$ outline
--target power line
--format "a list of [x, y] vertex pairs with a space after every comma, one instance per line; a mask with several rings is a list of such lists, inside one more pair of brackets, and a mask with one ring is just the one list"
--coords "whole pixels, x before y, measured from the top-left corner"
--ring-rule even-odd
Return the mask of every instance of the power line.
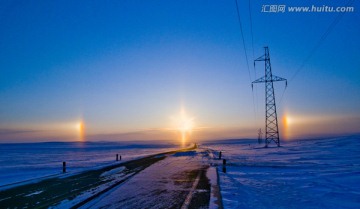
[[251, 76], [249, 65], [247, 51], [246, 52], [246, 47], [244, 38], [242, 25], [240, 15], [238, 4], [237, 0], [235, 0], [237, 12], [238, 19], [240, 27], [241, 34], [243, 45], [244, 50], [245, 54], [247, 67], [249, 75], [250, 82], [252, 81]]
[[[253, 27], [252, 13], [251, 6], [251, 0], [248, 0], [248, 8], [250, 20], [250, 26], [251, 36], [252, 50], [253, 60], [255, 60], [254, 46], [254, 42]], [[257, 87], [255, 87], [256, 103], [256, 108], [254, 103], [255, 110], [256, 114], [255, 112], [255, 119], [256, 121], [256, 117], [258, 109], [258, 98]], [[253, 66], [254, 72], [255, 79], [257, 76], [255, 65]]]
[[283, 97], [284, 97], [287, 86], [285, 86], [285, 87], [280, 98], [280, 100], [278, 104], [278, 108], [279, 107], [282, 105]]
[[[253, 30], [252, 16], [251, 7], [251, 0], [248, 0], [248, 7], [250, 19], [250, 26], [251, 34], [252, 42], [252, 46], [253, 60], [255, 59], [254, 46]], [[255, 78], [256, 76], [256, 70], [255, 72]], [[254, 69], [255, 71], [255, 66]]]
[[[318, 41], [312, 49], [308, 55], [304, 60], [300, 66], [295, 72], [293, 76], [291, 77], [290, 81], [292, 81], [303, 68], [307, 63], [313, 55], [318, 49], [324, 41], [332, 31], [335, 27], [340, 21], [343, 16], [344, 16], [345, 12], [342, 12], [337, 15], [337, 16], [333, 21], [322, 35]], [[346, 5], [346, 7], [350, 6], [353, 4], [354, 0], [349, 0]]]
[[[237, 0], [235, 0], [237, 13], [238, 20], [240, 28], [241, 36], [242, 37], [243, 47], [245, 55], [247, 67], [248, 72], [249, 76], [250, 83], [252, 82], [251, 75], [250, 71], [248, 57], [245, 42], [241, 20], [239, 9], [238, 3]], [[252, 92], [253, 109], [254, 111], [254, 122], [256, 125], [256, 111], [255, 104], [254, 93]]]

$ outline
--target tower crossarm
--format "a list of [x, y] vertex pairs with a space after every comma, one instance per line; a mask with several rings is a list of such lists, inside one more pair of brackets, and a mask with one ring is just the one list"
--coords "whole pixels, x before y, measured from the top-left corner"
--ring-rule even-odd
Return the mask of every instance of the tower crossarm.
[[258, 61], [265, 61], [267, 59], [265, 54], [260, 57], [254, 60], [254, 64], [255, 66], [255, 62]]
[[270, 82], [273, 81], [271, 82], [282, 81], [287, 81], [287, 79], [273, 75], [272, 74], [272, 78]]
[[265, 76], [262, 77], [252, 82], [252, 84], [257, 83], [264, 83], [265, 81]]
[[267, 80], [266, 81], [265, 76], [262, 77], [252, 82], [252, 84], [257, 83], [272, 82], [282, 81], [286, 81], [287, 83], [287, 79], [273, 75], [272, 75], [271, 79]]

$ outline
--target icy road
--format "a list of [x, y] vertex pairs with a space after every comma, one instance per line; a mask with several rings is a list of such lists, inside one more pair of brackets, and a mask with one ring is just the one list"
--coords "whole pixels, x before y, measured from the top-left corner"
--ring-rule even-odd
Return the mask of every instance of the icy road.
[[187, 151], [189, 152], [180, 152], [173, 154], [145, 169], [141, 172], [122, 184], [108, 192], [82, 206], [81, 208], [144, 208], [144, 206], [147, 208], [200, 208], [209, 206], [210, 194], [210, 182], [206, 175], [209, 167], [208, 163], [207, 152]]
[[210, 151], [203, 149], [195, 149], [191, 148], [157, 154], [125, 162], [118, 163], [102, 168], [88, 171], [76, 174], [66, 174], [59, 176], [12, 187], [4, 190], [0, 190], [0, 208], [129, 208], [133, 209], [140, 208], [216, 208], [221, 207], [216, 168], [210, 165], [214, 156]]

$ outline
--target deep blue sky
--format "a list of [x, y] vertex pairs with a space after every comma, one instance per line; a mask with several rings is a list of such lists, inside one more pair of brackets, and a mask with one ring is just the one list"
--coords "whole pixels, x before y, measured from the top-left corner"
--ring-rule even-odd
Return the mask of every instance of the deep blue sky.
[[[87, 135], [132, 133], [133, 139], [164, 138], [171, 136], [159, 133], [173, 129], [171, 120], [183, 107], [189, 116], [193, 117], [195, 126], [194, 138], [256, 137], [256, 130], [264, 125], [264, 85], [257, 85], [254, 89], [254, 103], [250, 82], [256, 78], [252, 60], [263, 54], [263, 46], [269, 46], [273, 73], [289, 79], [289, 86], [281, 100], [284, 83], [275, 84], [279, 116], [282, 129], [287, 138], [316, 134], [360, 132], [360, 52], [359, 1], [354, 1], [355, 12], [346, 13], [294, 79], [291, 79], [332, 22], [339, 13], [261, 13], [261, 6], [267, 4], [285, 4], [289, 6], [308, 6], [315, 5], [344, 6], [348, 0], [301, 1], [289, 0], [253, 0], [251, 7], [253, 24], [254, 54], [252, 49], [248, 5], [248, 1], [239, 1], [240, 11], [251, 74], [249, 78], [236, 10], [235, 1], [170, 1], [166, 0], [146, 1], [0, 1], [0, 130], [0, 141], [47, 140], [72, 139], [70, 124], [84, 121]], [[265, 71], [260, 63], [256, 67], [256, 77], [261, 77]], [[281, 119], [288, 117], [287, 123]], [[68, 137], [62, 134], [69, 132]]]

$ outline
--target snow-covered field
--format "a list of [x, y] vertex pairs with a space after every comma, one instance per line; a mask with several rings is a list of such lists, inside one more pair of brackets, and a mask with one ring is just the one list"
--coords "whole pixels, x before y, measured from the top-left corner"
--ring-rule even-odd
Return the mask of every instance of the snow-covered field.
[[341, 137], [324, 139], [293, 141], [283, 142], [281, 147], [277, 147], [263, 148], [263, 145], [259, 145], [249, 140], [231, 140], [206, 143], [201, 147], [207, 147], [218, 151], [222, 151], [223, 158], [227, 159], [226, 173], [221, 172], [223, 167], [219, 166], [220, 185], [223, 202], [225, 208], [360, 208], [360, 136], [350, 136], [348, 137]]
[[[100, 178], [104, 183], [84, 191], [75, 198], [65, 198], [55, 205], [56, 208], [67, 208], [84, 200], [117, 182], [121, 182], [100, 195], [93, 198], [82, 207], [100, 207], [117, 206], [127, 208], [166, 208], [177, 205], [186, 208], [190, 205], [195, 206], [198, 198], [203, 206], [209, 204], [209, 208], [218, 208], [218, 181], [224, 208], [360, 208], [360, 136], [350, 136], [325, 139], [290, 141], [283, 141], [281, 147], [274, 146], [267, 148], [257, 144], [255, 140], [232, 140], [214, 141], [201, 144], [199, 149], [183, 152], [154, 156], [151, 163], [144, 170], [140, 161], [126, 169], [121, 165], [101, 173]], [[179, 147], [168, 144], [161, 144], [151, 145], [147, 144], [111, 143], [40, 143], [36, 144], [0, 144], [0, 186], [8, 183], [51, 174], [61, 174], [62, 161], [67, 161], [70, 175], [77, 172], [115, 163], [115, 155], [120, 153], [125, 161], [156, 153], [177, 149]], [[29, 195], [38, 196], [44, 194], [48, 188], [42, 186], [45, 190], [23, 192], [24, 198]], [[226, 173], [222, 168], [222, 161], [217, 159], [219, 151], [222, 151], [222, 157], [227, 160]], [[210, 203], [205, 201], [210, 196]], [[216, 168], [220, 179], [217, 179]]]
[[116, 162], [116, 154], [122, 155], [122, 161], [126, 161], [148, 155], [176, 149], [178, 146], [163, 142], [154, 144], [149, 144], [149, 142], [139, 142], [135, 143], [123, 142], [88, 142], [84, 143], [78, 142], [52, 142], [48, 143], [7, 144], [0, 144], [0, 186], [31, 179], [34, 179], [50, 175], [62, 174], [62, 162], [66, 160], [68, 173], [73, 173], [111, 164]]

